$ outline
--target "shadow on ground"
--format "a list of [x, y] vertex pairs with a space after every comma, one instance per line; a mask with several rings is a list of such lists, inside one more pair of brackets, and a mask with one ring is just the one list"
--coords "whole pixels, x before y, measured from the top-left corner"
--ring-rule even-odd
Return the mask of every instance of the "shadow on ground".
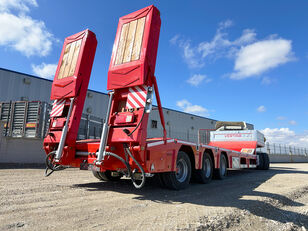
[[36, 163], [38, 164], [32, 163], [0, 163], [0, 169], [45, 169], [46, 167], [46, 165], [41, 163]]
[[[301, 226], [308, 227], [308, 216], [306, 215], [283, 209], [280, 208], [283, 206], [302, 206], [304, 205], [293, 200], [300, 197], [304, 194], [308, 192], [308, 188], [303, 189], [301, 192], [295, 192], [287, 197], [279, 194], [258, 191], [256, 188], [277, 174], [308, 174], [308, 172], [300, 171], [290, 168], [273, 167], [267, 171], [246, 170], [234, 171], [229, 171], [229, 176], [222, 181], [218, 180], [214, 180], [209, 184], [204, 185], [192, 183], [189, 188], [181, 191], [174, 191], [166, 189], [162, 189], [159, 185], [158, 181], [154, 178], [148, 180], [144, 188], [138, 190], [133, 187], [129, 179], [123, 179], [117, 182], [97, 182], [73, 185], [73, 187], [81, 188], [85, 188], [90, 191], [113, 191], [125, 194], [130, 194], [137, 195], [132, 199], [141, 200], [150, 200], [159, 203], [188, 203], [207, 206], [228, 207], [232, 207], [247, 211], [259, 217], [262, 217], [283, 223], [292, 222], [296, 225]], [[250, 196], [262, 197], [266, 199], [258, 200]], [[245, 197], [249, 196], [249, 199], [242, 199]]]

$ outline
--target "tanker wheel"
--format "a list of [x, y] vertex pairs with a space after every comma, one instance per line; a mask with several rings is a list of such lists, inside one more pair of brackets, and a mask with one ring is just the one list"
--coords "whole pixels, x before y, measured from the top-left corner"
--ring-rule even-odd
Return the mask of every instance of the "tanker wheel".
[[263, 168], [264, 167], [263, 169], [265, 170], [268, 170], [270, 165], [269, 155], [266, 153], [264, 153], [264, 158], [265, 160]]
[[196, 179], [199, 183], [205, 184], [208, 183], [212, 180], [213, 172], [213, 164], [212, 159], [209, 154], [205, 152], [203, 155], [202, 168], [203, 169], [198, 170], [197, 169], [195, 173]]
[[112, 171], [108, 170], [104, 172], [101, 172], [93, 170], [92, 171], [93, 175], [98, 179], [104, 181], [117, 181], [121, 179], [122, 175], [116, 176], [112, 176], [111, 172]]
[[214, 174], [215, 174], [215, 178], [222, 180], [222, 179], [226, 178], [227, 174], [227, 160], [225, 156], [226, 155], [221, 154], [220, 157], [220, 165], [219, 169], [215, 169]]
[[259, 152], [257, 154], [259, 158], [259, 166], [258, 164], [257, 169], [262, 170], [268, 170], [269, 168], [270, 163], [268, 154], [267, 153], [263, 153]]
[[190, 160], [188, 156], [185, 152], [179, 151], [177, 158], [176, 165], [176, 172], [168, 172], [161, 175], [166, 186], [167, 187], [171, 189], [178, 190], [183, 189], [189, 186], [191, 175], [192, 170], [191, 168], [191, 164]]

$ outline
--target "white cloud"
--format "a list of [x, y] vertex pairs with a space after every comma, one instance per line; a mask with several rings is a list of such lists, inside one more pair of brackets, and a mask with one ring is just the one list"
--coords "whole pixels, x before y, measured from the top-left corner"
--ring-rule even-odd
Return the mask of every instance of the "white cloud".
[[240, 46], [247, 44], [255, 40], [256, 34], [253, 30], [247, 29], [243, 31], [241, 36], [235, 40], [231, 41], [227, 38], [228, 34], [222, 30], [227, 27], [219, 27], [217, 30], [215, 35], [213, 39], [209, 42], [203, 42], [198, 45], [198, 52], [202, 53], [202, 58], [204, 58], [213, 54], [214, 55], [214, 59], [224, 56], [232, 56], [237, 51]]
[[37, 0], [1, 0], [0, 3], [0, 12], [8, 12], [11, 10], [17, 10], [23, 12], [29, 12], [29, 10], [30, 10], [28, 5], [35, 7], [39, 6], [38, 5], [36, 1]]
[[228, 20], [219, 23], [219, 29], [222, 29], [230, 27], [233, 25], [233, 21], [229, 19], [226, 19]]
[[178, 33], [177, 35], [176, 35], [169, 40], [169, 42], [173, 45], [175, 45], [177, 42], [180, 36]]
[[274, 82], [276, 81], [268, 77], [263, 77], [261, 83], [263, 85], [269, 85], [273, 83]]
[[258, 107], [257, 110], [259, 112], [265, 112], [266, 111], [266, 107], [263, 105], [262, 105]]
[[203, 67], [205, 63], [204, 63], [202, 59], [200, 59], [199, 55], [195, 48], [192, 48], [190, 42], [191, 41], [184, 41], [186, 42], [180, 41], [179, 44], [180, 48], [184, 49], [183, 50], [183, 57], [185, 61], [190, 68], [199, 68]]
[[213, 80], [209, 78], [205, 75], [197, 74], [196, 74], [192, 76], [187, 80], [187, 84], [188, 83], [193, 86], [197, 86], [201, 84], [204, 80], [207, 83], [211, 82]]
[[[260, 75], [269, 70], [277, 67], [281, 65], [294, 60], [292, 49], [292, 41], [286, 39], [280, 38], [276, 35], [269, 35], [267, 39], [259, 40], [258, 41], [256, 31], [252, 29], [244, 29], [241, 35], [233, 40], [229, 39], [229, 34], [225, 31], [234, 24], [231, 20], [227, 20], [219, 24], [215, 34], [211, 40], [201, 42], [195, 45], [188, 39], [186, 39], [179, 35], [174, 36], [170, 41], [171, 44], [178, 45], [181, 49], [183, 58], [189, 68], [202, 68], [205, 64], [220, 58], [229, 58], [235, 61], [233, 73], [225, 74], [232, 79], [238, 80]], [[263, 77], [261, 84], [268, 85], [275, 81], [267, 77]]]
[[280, 120], [286, 120], [286, 117], [282, 116], [279, 116], [275, 119]]
[[[0, 46], [9, 47], [19, 52], [28, 57], [34, 55], [41, 56], [45, 56], [49, 54], [51, 50], [53, 40], [55, 40], [53, 35], [48, 31], [43, 21], [36, 20], [25, 14], [27, 12], [29, 12], [30, 6], [37, 6], [36, 0], [10, 0], [8, 1], [0, 1]], [[11, 12], [13, 11], [18, 11], [18, 15]]]
[[234, 70], [235, 72], [230, 75], [231, 79], [244, 79], [252, 76], [259, 75], [270, 69], [293, 60], [292, 55], [292, 45], [290, 40], [282, 39], [269, 39], [267, 40], [259, 41], [241, 48], [237, 55], [235, 62]]
[[289, 123], [291, 125], [296, 125], [298, 123], [294, 120], [290, 120]]
[[234, 24], [231, 20], [227, 20], [223, 22], [220, 22], [215, 34], [211, 41], [204, 41], [193, 47], [190, 40], [184, 39], [179, 35], [175, 35], [169, 42], [174, 45], [177, 43], [182, 50], [184, 60], [190, 68], [202, 68], [205, 64], [205, 59], [207, 58], [215, 60], [221, 57], [231, 57], [235, 55], [238, 51], [240, 47], [256, 40], [256, 34], [254, 30], [248, 29], [243, 30], [242, 35], [238, 38], [233, 41], [228, 39], [228, 33], [225, 32], [225, 29], [230, 27]]
[[247, 44], [248, 44], [255, 41], [256, 39], [256, 34], [254, 30], [250, 29], [246, 29], [244, 30], [243, 31], [241, 37], [240, 37], [233, 42], [234, 45], [238, 45], [241, 46]]
[[266, 128], [260, 131], [265, 135], [265, 136], [268, 142], [273, 143], [278, 143], [288, 145], [303, 147], [307, 147], [308, 149], [308, 133], [306, 132], [305, 132], [301, 134], [297, 134], [292, 130], [288, 128]]
[[53, 79], [54, 76], [57, 68], [57, 64], [47, 64], [43, 63], [40, 65], [32, 65], [32, 69], [35, 74], [40, 77], [48, 79]]
[[185, 112], [194, 114], [202, 116], [209, 116], [209, 110], [199, 105], [194, 105], [185, 99], [179, 101], [177, 101], [176, 105], [180, 108]]

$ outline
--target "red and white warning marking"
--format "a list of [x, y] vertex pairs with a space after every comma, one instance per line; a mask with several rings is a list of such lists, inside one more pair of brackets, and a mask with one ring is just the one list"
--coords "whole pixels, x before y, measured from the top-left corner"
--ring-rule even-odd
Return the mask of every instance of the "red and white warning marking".
[[51, 109], [50, 117], [54, 117], [61, 116], [62, 114], [66, 99], [65, 101], [65, 99], [61, 99], [59, 100], [55, 100], [53, 104], [52, 111]]
[[139, 85], [141, 86], [130, 87], [127, 99], [126, 107], [127, 109], [144, 107], [146, 103], [147, 90], [146, 85]]

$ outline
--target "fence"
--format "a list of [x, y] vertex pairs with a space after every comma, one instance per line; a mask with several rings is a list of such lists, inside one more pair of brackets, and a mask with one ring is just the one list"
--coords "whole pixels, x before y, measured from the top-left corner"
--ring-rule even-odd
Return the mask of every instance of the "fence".
[[[43, 138], [45, 137], [49, 127], [49, 115], [52, 107], [49, 103], [45, 102], [35, 101], [17, 101], [15, 102], [0, 102], [0, 119], [4, 124], [3, 135], [4, 137], [25, 138]], [[86, 114], [82, 114], [81, 120], [78, 133], [78, 139], [91, 139], [100, 138], [101, 133], [104, 120], [101, 118]]]
[[[307, 156], [308, 158], [308, 148], [293, 146], [283, 144], [279, 144], [266, 142], [265, 147], [261, 148], [257, 148], [257, 151], [264, 152], [268, 153], [272, 155], [290, 155]], [[198, 133], [198, 135], [189, 131], [185, 132], [175, 131], [169, 130], [171, 131], [167, 131], [168, 136], [172, 138], [176, 138], [181, 139], [188, 141], [197, 143], [198, 142], [204, 144], [208, 144], [210, 140], [210, 131], [213, 131], [213, 129], [200, 129]]]
[[266, 152], [273, 155], [297, 155], [308, 156], [308, 148], [299, 147], [286, 145], [284, 144], [279, 144], [266, 142], [265, 147], [256, 149], [259, 151]]
[[46, 119], [45, 117], [48, 104], [44, 102], [36, 101], [30, 101], [32, 102], [24, 101], [18, 101], [16, 102], [0, 103], [0, 118], [4, 123], [3, 136], [9, 137], [13, 137], [38, 138], [42, 137], [45, 133], [46, 125]]

